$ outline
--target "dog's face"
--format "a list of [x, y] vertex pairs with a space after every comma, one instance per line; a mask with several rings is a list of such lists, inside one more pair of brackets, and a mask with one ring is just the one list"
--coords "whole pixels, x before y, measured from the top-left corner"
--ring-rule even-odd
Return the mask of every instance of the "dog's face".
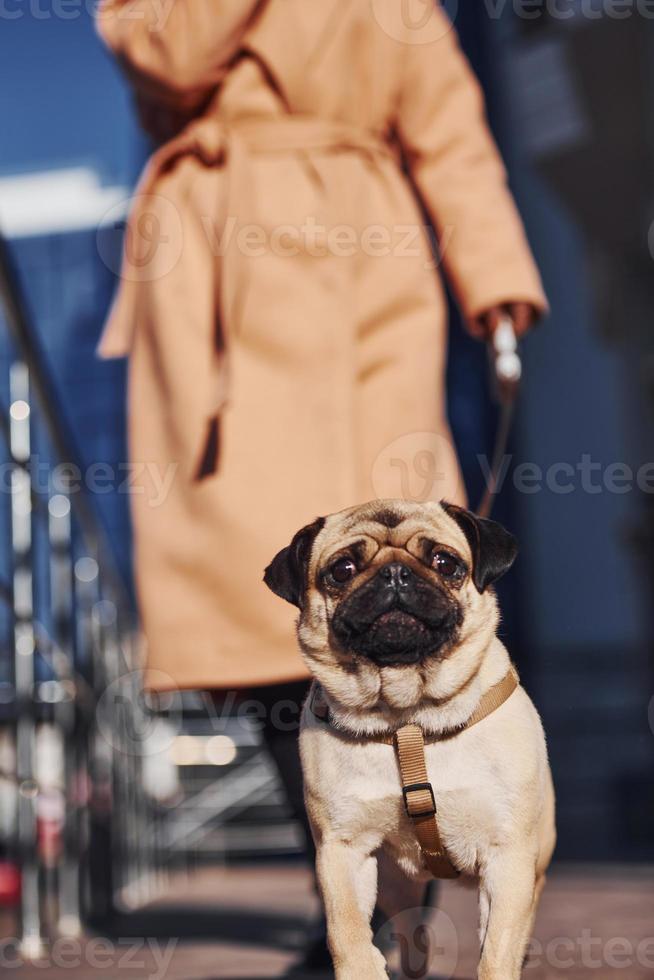
[[298, 635], [310, 667], [336, 697], [358, 672], [369, 682], [372, 675], [400, 670], [419, 675], [427, 685], [431, 674], [471, 639], [492, 636], [498, 619], [492, 585], [511, 565], [516, 555], [515, 539], [499, 525], [448, 504], [415, 504], [402, 501], [378, 501], [319, 519], [298, 532], [289, 546], [277, 555], [265, 573], [265, 582], [276, 593], [300, 608]]

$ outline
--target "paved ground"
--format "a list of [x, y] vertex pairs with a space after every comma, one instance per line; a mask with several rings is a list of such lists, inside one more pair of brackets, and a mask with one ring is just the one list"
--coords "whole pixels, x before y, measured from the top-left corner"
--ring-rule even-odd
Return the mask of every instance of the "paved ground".
[[[141, 914], [128, 917], [119, 929], [119, 938], [60, 942], [50, 945], [45, 961], [31, 965], [14, 965], [12, 944], [0, 944], [5, 975], [27, 980], [62, 980], [69, 977], [80, 980], [214, 980], [258, 980], [284, 976], [292, 965], [316, 906], [308, 875], [300, 866], [272, 866], [208, 871], [172, 881], [168, 894]], [[567, 866], [554, 870], [542, 901], [531, 961], [523, 976], [529, 980], [619, 977], [623, 980], [650, 980], [654, 975], [654, 883], [652, 869], [592, 869]], [[469, 890], [448, 882], [441, 887], [440, 910], [431, 917], [432, 949], [431, 976], [471, 980], [475, 976], [477, 956], [476, 930], [476, 895]], [[11, 935], [9, 924], [4, 923], [4, 936]]]

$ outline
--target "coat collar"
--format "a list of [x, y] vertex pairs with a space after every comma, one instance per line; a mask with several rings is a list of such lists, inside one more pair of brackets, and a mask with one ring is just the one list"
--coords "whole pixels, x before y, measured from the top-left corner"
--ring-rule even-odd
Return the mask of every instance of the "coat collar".
[[302, 112], [302, 93], [307, 90], [306, 80], [312, 59], [344, 13], [342, 0], [264, 0], [261, 11], [244, 38], [243, 49], [251, 51], [267, 68], [287, 105], [296, 107]]

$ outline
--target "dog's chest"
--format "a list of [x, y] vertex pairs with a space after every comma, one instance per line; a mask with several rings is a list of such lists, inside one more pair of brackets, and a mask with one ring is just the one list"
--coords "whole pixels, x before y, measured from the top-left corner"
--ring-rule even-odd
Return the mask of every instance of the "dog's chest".
[[[428, 744], [425, 751], [428, 774], [436, 801], [438, 826], [444, 843], [460, 869], [472, 873], [475, 869], [479, 851], [510, 833], [511, 817], [510, 799], [502, 792], [501, 777], [489, 759], [462, 751], [460, 746], [453, 742]], [[392, 850], [408, 874], [418, 873], [422, 866], [422, 860], [413, 825], [405, 810], [398, 764], [394, 748], [381, 744], [370, 743], [348, 750], [340, 760], [338, 751], [333, 761], [337, 767], [333, 774], [339, 789], [329, 797], [330, 824], [337, 833], [347, 837], [362, 835]]]

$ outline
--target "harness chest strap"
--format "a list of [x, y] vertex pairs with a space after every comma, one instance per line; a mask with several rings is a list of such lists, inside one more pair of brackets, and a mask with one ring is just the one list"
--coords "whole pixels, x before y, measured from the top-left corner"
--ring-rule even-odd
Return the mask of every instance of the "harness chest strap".
[[[402, 784], [402, 791], [407, 814], [411, 820], [427, 868], [435, 878], [450, 879], [458, 877], [459, 873], [451, 861], [440, 837], [434, 791], [428, 776], [425, 754], [425, 736], [421, 726], [409, 723], [393, 733], [375, 736], [371, 739], [395, 746]], [[467, 722], [459, 727], [427, 738], [429, 742], [440, 741], [453, 737], [470, 728], [488, 716], [503, 704], [519, 686], [516, 670], [512, 667], [502, 679], [488, 690]], [[329, 709], [316, 684], [311, 701], [312, 712], [319, 718], [329, 721]]]
[[436, 815], [437, 811], [434, 792], [427, 773], [424, 735], [419, 725], [405, 725], [395, 733], [395, 744], [402, 783], [402, 791], [407, 814], [411, 820], [427, 868], [434, 877], [442, 879], [457, 878], [459, 873], [452, 863], [442, 843]]

